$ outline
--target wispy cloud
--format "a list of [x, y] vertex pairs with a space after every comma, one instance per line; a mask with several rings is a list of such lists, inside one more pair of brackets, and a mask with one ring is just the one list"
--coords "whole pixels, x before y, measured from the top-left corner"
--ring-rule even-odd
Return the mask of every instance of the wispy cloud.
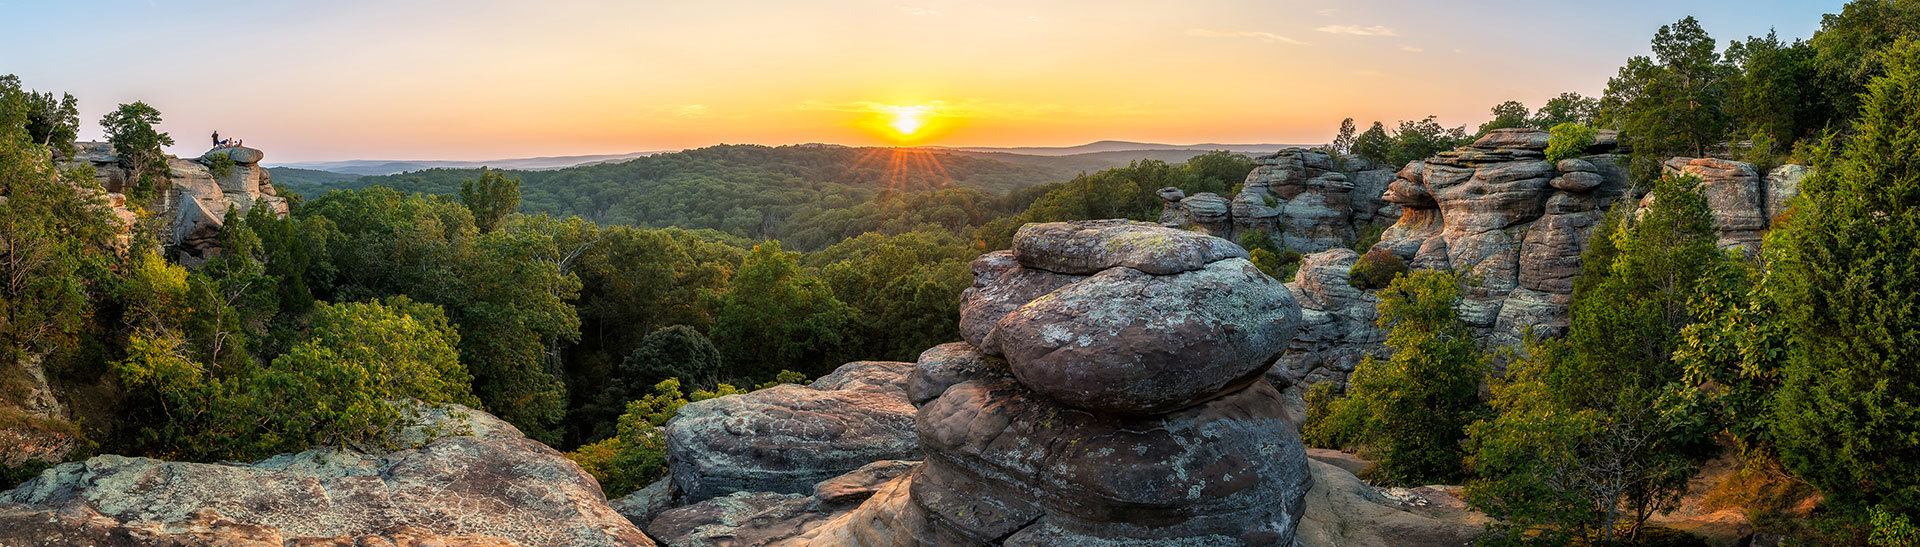
[[1422, 48], [1408, 45], [1404, 45], [1399, 48], [1403, 51], [1415, 53], [1419, 53], [1426, 51]]
[[906, 6], [896, 6], [899, 10], [909, 15], [918, 16], [936, 16], [943, 15], [941, 11], [925, 8]]
[[1009, 103], [973, 98], [957, 101], [932, 101], [916, 104], [892, 104], [873, 101], [849, 101], [843, 102], [805, 101], [791, 105], [788, 109], [806, 111], [827, 111], [860, 114], [893, 114], [909, 108], [924, 116], [939, 117], [1018, 119], [1046, 119], [1063, 115], [1094, 116], [1126, 116], [1156, 112], [1160, 107], [1150, 102], [1134, 102], [1114, 104], [1085, 104], [1065, 105], [1049, 103]]
[[1389, 27], [1376, 25], [1372, 26], [1344, 25], [1329, 25], [1314, 29], [1317, 31], [1334, 34], [1344, 34], [1366, 36], [1397, 36], [1395, 30]]
[[1250, 38], [1266, 42], [1273, 42], [1304, 46], [1306, 42], [1269, 32], [1253, 31], [1233, 31], [1197, 28], [1188, 30], [1187, 34], [1191, 36], [1219, 38]]
[[1315, 13], [1321, 16], [1325, 16], [1329, 17], [1335, 15], [1339, 10], [1335, 8], [1325, 8], [1323, 9], [1318, 9]]

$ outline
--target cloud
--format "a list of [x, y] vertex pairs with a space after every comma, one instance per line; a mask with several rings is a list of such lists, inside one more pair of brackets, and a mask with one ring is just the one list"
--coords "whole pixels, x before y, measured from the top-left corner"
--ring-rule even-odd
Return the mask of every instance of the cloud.
[[1335, 15], [1339, 10], [1335, 8], [1325, 8], [1323, 9], [1318, 9], [1315, 13], [1321, 16], [1325, 16], [1329, 17]]
[[860, 114], [888, 115], [910, 109], [925, 116], [939, 117], [1014, 119], [1047, 119], [1064, 115], [1107, 117], [1136, 115], [1157, 112], [1162, 108], [1150, 102], [1136, 102], [1113, 104], [1085, 104], [1065, 105], [1049, 103], [1008, 103], [975, 98], [956, 101], [928, 101], [915, 104], [894, 104], [870, 101], [831, 102], [812, 100], [790, 105], [788, 109], [804, 111], [827, 111]]
[[1209, 29], [1196, 29], [1187, 30], [1187, 34], [1191, 36], [1219, 38], [1251, 38], [1265, 42], [1275, 42], [1296, 45], [1305, 45], [1306, 43], [1295, 39], [1273, 33], [1256, 31], [1229, 31]]
[[1364, 36], [1398, 36], [1392, 28], [1376, 25], [1363, 27], [1356, 25], [1329, 25], [1314, 29], [1317, 31], [1334, 34], [1344, 34]]
[[1403, 51], [1415, 53], [1425, 52], [1423, 48], [1408, 45], [1404, 45], [1399, 48]]
[[916, 16], [937, 16], [942, 15], [942, 12], [936, 10], [924, 8], [908, 6], [896, 6], [899, 10], [909, 15]]

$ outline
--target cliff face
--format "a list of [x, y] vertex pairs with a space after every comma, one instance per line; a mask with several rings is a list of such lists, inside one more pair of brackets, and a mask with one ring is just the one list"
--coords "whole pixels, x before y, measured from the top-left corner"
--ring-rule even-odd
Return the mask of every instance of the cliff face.
[[[184, 265], [193, 266], [218, 255], [217, 237], [229, 210], [244, 215], [254, 207], [266, 207], [282, 217], [288, 212], [288, 202], [274, 191], [267, 168], [258, 166], [265, 154], [257, 149], [245, 147], [214, 148], [198, 158], [186, 159], [168, 156], [171, 182], [151, 203], [142, 204], [159, 223], [157, 232], [173, 258]], [[72, 158], [62, 158], [60, 165], [63, 169], [87, 165], [94, 167], [99, 185], [107, 192], [107, 199], [123, 222], [132, 224], [137, 218], [123, 193], [132, 182], [128, 170], [122, 167], [110, 144], [101, 142], [78, 142], [78, 151]]]
[[[1573, 283], [1589, 237], [1606, 211], [1629, 196], [1644, 195], [1649, 184], [1633, 185], [1610, 135], [1604, 134], [1584, 157], [1546, 162], [1547, 132], [1527, 129], [1497, 130], [1474, 143], [1401, 168], [1387, 188], [1382, 199], [1401, 207], [1398, 220], [1372, 249], [1389, 251], [1416, 268], [1455, 269], [1475, 275], [1479, 283], [1466, 289], [1461, 315], [1486, 348], [1519, 345], [1530, 330], [1536, 336], [1560, 336], [1567, 330]], [[1348, 272], [1361, 254], [1338, 248], [1306, 256], [1290, 287], [1303, 310], [1303, 331], [1268, 375], [1287, 390], [1291, 404], [1301, 410], [1301, 396], [1312, 384], [1328, 381], [1341, 382], [1366, 355], [1385, 356], [1385, 332], [1375, 326], [1377, 296], [1348, 285]], [[1717, 159], [1676, 158], [1666, 163], [1667, 172], [1700, 177], [1700, 189], [1712, 206], [1723, 246], [1757, 249], [1761, 235], [1787, 206], [1808, 170], [1794, 164], [1766, 170], [1741, 162]]]

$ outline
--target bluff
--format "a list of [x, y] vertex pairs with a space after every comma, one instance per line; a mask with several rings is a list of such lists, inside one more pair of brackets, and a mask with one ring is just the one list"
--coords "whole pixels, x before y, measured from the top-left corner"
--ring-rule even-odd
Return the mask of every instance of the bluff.
[[1288, 249], [1306, 254], [1348, 244], [1369, 228], [1385, 226], [1400, 214], [1400, 205], [1384, 201], [1381, 196], [1394, 177], [1394, 171], [1359, 157], [1337, 157], [1321, 151], [1296, 148], [1254, 158], [1256, 166], [1231, 200], [1209, 192], [1188, 196], [1175, 187], [1158, 191], [1165, 204], [1160, 221], [1162, 225], [1196, 229], [1233, 241], [1250, 232], [1266, 233]]
[[170, 181], [148, 204], [129, 204], [125, 193], [133, 182], [110, 144], [102, 142], [80, 142], [74, 156], [60, 158], [59, 166], [63, 169], [89, 165], [94, 169], [98, 185], [119, 218], [130, 225], [138, 217], [133, 213], [134, 205], [144, 208], [158, 223], [156, 231], [174, 259], [184, 265], [192, 266], [218, 255], [217, 237], [228, 212], [245, 215], [254, 207], [265, 207], [279, 215], [287, 215], [289, 203], [279, 196], [271, 183], [269, 170], [258, 165], [265, 155], [261, 150], [238, 146], [214, 148], [196, 158], [185, 159], [169, 155], [167, 159]]
[[[1368, 252], [1393, 254], [1415, 268], [1452, 269], [1470, 273], [1477, 281], [1465, 290], [1461, 316], [1485, 348], [1518, 346], [1529, 333], [1543, 338], [1565, 334], [1574, 281], [1593, 230], [1611, 207], [1630, 199], [1642, 204], [1651, 184], [1632, 180], [1612, 134], [1604, 132], [1582, 156], [1549, 163], [1544, 157], [1550, 134], [1532, 129], [1498, 129], [1470, 144], [1400, 168], [1385, 188], [1377, 214], [1396, 208], [1398, 217]], [[1384, 356], [1385, 332], [1376, 326], [1377, 291], [1358, 289], [1349, 284], [1350, 272], [1362, 253], [1336, 246], [1305, 255], [1293, 281], [1287, 284], [1302, 309], [1302, 331], [1270, 370], [1269, 379], [1284, 387], [1294, 410], [1303, 410], [1302, 396], [1307, 388], [1319, 382], [1342, 382], [1367, 355]], [[1667, 174], [1699, 177], [1699, 189], [1712, 206], [1723, 246], [1757, 249], [1761, 235], [1786, 208], [1808, 170], [1795, 164], [1765, 170], [1743, 162], [1710, 158], [1675, 158], [1665, 163]], [[1336, 211], [1330, 218], [1361, 218], [1358, 210]]]

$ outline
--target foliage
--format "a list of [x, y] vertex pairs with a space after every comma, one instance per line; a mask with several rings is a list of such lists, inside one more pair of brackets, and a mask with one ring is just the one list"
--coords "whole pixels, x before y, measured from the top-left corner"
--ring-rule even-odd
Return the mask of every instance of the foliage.
[[1591, 127], [1569, 122], [1553, 126], [1550, 130], [1550, 135], [1549, 145], [1545, 151], [1546, 161], [1555, 162], [1565, 159], [1578, 157], [1585, 154], [1585, 150], [1593, 145], [1597, 131]]
[[1489, 363], [1458, 314], [1463, 280], [1458, 273], [1425, 270], [1398, 277], [1381, 295], [1378, 324], [1390, 332], [1385, 344], [1394, 351], [1386, 362], [1367, 357], [1349, 377], [1345, 396], [1322, 404], [1327, 392], [1309, 393], [1309, 405], [1323, 407], [1321, 415], [1310, 417], [1304, 434], [1311, 442], [1347, 449], [1358, 449], [1377, 456], [1380, 472], [1389, 481], [1402, 484], [1451, 483], [1463, 475], [1461, 442], [1465, 437], [1465, 428], [1479, 415], [1478, 385]]
[[235, 163], [229, 155], [225, 154], [212, 154], [207, 159], [209, 172], [211, 176], [217, 179], [226, 177], [230, 175]]
[[1335, 137], [1331, 142], [1329, 149], [1336, 157], [1353, 153], [1353, 146], [1355, 142], [1355, 129], [1354, 119], [1350, 117], [1343, 120]]
[[1840, 125], [1861, 111], [1862, 97], [1871, 81], [1888, 73], [1888, 67], [1880, 53], [1903, 38], [1920, 39], [1920, 3], [1913, 0], [1853, 0], [1844, 5], [1840, 13], [1823, 15], [1820, 29], [1809, 42], [1815, 50], [1815, 64], [1825, 91], [1821, 98], [1830, 104], [1830, 113], [1827, 117]]
[[832, 291], [833, 296], [851, 308], [846, 327], [847, 341], [835, 351], [841, 359], [877, 359], [912, 361], [926, 348], [960, 339], [956, 320], [961, 293], [974, 282], [970, 264], [980, 249], [943, 230], [930, 227], [890, 237], [872, 233], [849, 239], [807, 256], [805, 260]]
[[[25, 116], [8, 115], [23, 113], [28, 100], [9, 80], [0, 80], [0, 195], [7, 199], [0, 203], [0, 363], [61, 348], [71, 348], [81, 343], [84, 325], [106, 290], [117, 230], [102, 202], [62, 182], [54, 173], [45, 147], [29, 142]], [[75, 184], [92, 186], [90, 178]]]
[[1654, 188], [1652, 206], [1631, 218], [1617, 207], [1594, 235], [1576, 282], [1570, 329], [1565, 340], [1533, 341], [1508, 369], [1506, 377], [1489, 380], [1495, 416], [1469, 427], [1470, 462], [1479, 478], [1468, 486], [1468, 500], [1518, 531], [1606, 542], [1619, 537], [1634, 538], [1649, 515], [1674, 508], [1700, 461], [1712, 453], [1714, 429], [1708, 412], [1689, 403], [1683, 369], [1671, 358], [1682, 330], [1696, 320], [1689, 307], [1710, 274], [1731, 258], [1718, 250], [1708, 201], [1695, 191], [1696, 179], [1664, 179]]
[[[126, 358], [113, 364], [123, 384], [165, 411], [143, 426], [140, 442], [150, 453], [194, 460], [232, 459], [252, 460], [276, 453], [300, 451], [317, 444], [392, 448], [397, 429], [415, 421], [413, 408], [392, 402], [411, 398], [430, 405], [449, 403], [475, 404], [454, 346], [459, 336], [437, 307], [401, 298], [366, 303], [322, 304], [315, 310], [310, 337], [265, 368], [233, 370], [210, 367], [193, 358], [178, 336], [164, 330], [141, 329], [131, 337]], [[160, 263], [158, 280], [182, 278], [177, 267]], [[160, 281], [160, 291], [181, 289], [178, 282]]]
[[1573, 123], [1583, 125], [1592, 125], [1595, 121], [1599, 108], [1599, 100], [1576, 93], [1566, 92], [1546, 102], [1534, 115], [1530, 122], [1531, 126], [1537, 128], [1551, 128], [1564, 123]]
[[1603, 122], [1621, 131], [1620, 140], [1633, 149], [1635, 176], [1645, 180], [1656, 179], [1661, 161], [1676, 155], [1705, 157], [1710, 146], [1723, 140], [1732, 123], [1724, 107], [1728, 93], [1727, 72], [1713, 40], [1690, 15], [1674, 24], [1661, 26], [1652, 41], [1655, 58], [1635, 56], [1610, 81], [1601, 105]]
[[174, 140], [167, 134], [154, 129], [161, 122], [160, 111], [142, 102], [137, 101], [130, 104], [123, 104], [103, 117], [100, 123], [122, 166], [130, 171], [129, 180], [133, 181], [134, 189], [140, 192], [153, 192], [170, 179], [170, 170], [162, 147], [174, 145]]
[[505, 216], [519, 209], [521, 195], [519, 179], [507, 177], [499, 172], [483, 168], [478, 179], [462, 180], [459, 194], [461, 202], [473, 213], [476, 228], [482, 233], [492, 232]]
[[1828, 84], [1819, 73], [1815, 48], [1806, 42], [1783, 43], [1770, 31], [1767, 36], [1732, 42], [1726, 50], [1725, 59], [1737, 67], [1732, 77], [1733, 90], [1727, 104], [1744, 134], [1752, 136], [1753, 148], [1749, 162], [1762, 165], [1771, 164], [1773, 155], [1786, 152], [1797, 140], [1811, 136], [1825, 128], [1835, 116], [1830, 98], [1826, 94]]
[[1348, 282], [1354, 287], [1364, 289], [1377, 289], [1387, 287], [1396, 278], [1409, 272], [1410, 268], [1404, 259], [1383, 248], [1369, 251], [1361, 256], [1350, 269]]
[[666, 450], [663, 426], [676, 415], [680, 408], [693, 402], [747, 392], [729, 385], [721, 384], [711, 391], [700, 390], [684, 396], [679, 379], [669, 378], [653, 386], [652, 393], [626, 403], [626, 411], [618, 419], [616, 435], [565, 454], [596, 478], [608, 499], [622, 496], [642, 488], [663, 476], [666, 470]]
[[77, 100], [70, 94], [62, 94], [62, 98], [56, 99], [53, 93], [20, 92], [18, 78], [12, 75], [0, 76], [0, 94], [8, 95], [9, 108], [25, 115], [24, 126], [26, 141], [47, 148], [60, 155], [70, 156], [76, 152], [75, 141], [79, 127]]
[[1495, 129], [1516, 128], [1530, 127], [1529, 110], [1524, 104], [1517, 101], [1505, 101], [1491, 108], [1492, 119], [1479, 127], [1476, 137], [1483, 136]]
[[1473, 139], [1466, 133], [1464, 126], [1446, 128], [1438, 124], [1434, 116], [1430, 116], [1418, 121], [1400, 121], [1385, 163], [1396, 167], [1430, 157], [1437, 153], [1470, 143]]
[[814, 375], [825, 373], [834, 363], [829, 360], [846, 340], [846, 326], [853, 318], [854, 310], [836, 298], [828, 285], [814, 275], [802, 269], [798, 262], [798, 253], [785, 252], [776, 240], [756, 245], [734, 277], [727, 293], [713, 295], [714, 323], [708, 334], [721, 350], [730, 371], [747, 376], [766, 377], [781, 369], [791, 369]]
[[1805, 181], [1790, 221], [1772, 236], [1777, 254], [1770, 263], [1773, 305], [1788, 345], [1781, 386], [1773, 404], [1773, 435], [1783, 464], [1827, 495], [1827, 507], [1858, 522], [1870, 509], [1888, 514], [1881, 524], [1906, 521], [1920, 514], [1920, 390], [1910, 367], [1920, 356], [1913, 341], [1920, 333], [1920, 279], [1912, 274], [1920, 263], [1920, 132], [1920, 43], [1901, 40], [1875, 63], [1886, 73], [1868, 85], [1854, 126], [1858, 133], [1844, 145], [1831, 138], [1817, 147], [1815, 173]]
[[1354, 154], [1373, 162], [1386, 165], [1392, 152], [1393, 140], [1381, 122], [1375, 121], [1369, 129], [1355, 138], [1352, 148]]
[[616, 401], [634, 400], [644, 395], [649, 387], [670, 378], [679, 380], [683, 386], [716, 386], [721, 368], [721, 357], [718, 349], [698, 330], [684, 325], [674, 325], [656, 331], [646, 336], [635, 350], [620, 364], [619, 373], [607, 387], [607, 393]]

